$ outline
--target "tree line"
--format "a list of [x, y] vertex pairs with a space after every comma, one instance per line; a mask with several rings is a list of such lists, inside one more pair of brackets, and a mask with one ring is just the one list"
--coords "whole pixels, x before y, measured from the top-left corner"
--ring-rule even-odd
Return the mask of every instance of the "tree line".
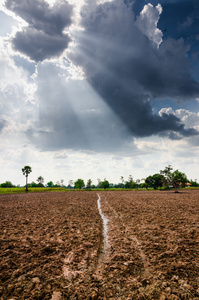
[[[91, 179], [88, 179], [87, 183], [85, 184], [84, 180], [79, 178], [75, 181], [69, 179], [68, 185], [64, 185], [64, 180], [62, 179], [54, 184], [51, 180], [45, 186], [44, 182], [44, 178], [40, 175], [35, 182], [28, 183], [28, 177], [32, 170], [31, 166], [26, 166], [22, 168], [22, 172], [26, 179], [25, 187], [27, 192], [29, 188], [42, 188], [46, 187], [51, 188], [60, 188], [60, 187], [68, 189], [85, 189], [89, 190], [97, 188], [105, 190], [109, 188], [120, 189], [134, 189], [143, 188], [147, 189], [149, 188], [158, 189], [162, 188], [165, 189], [174, 188], [177, 193], [179, 187], [184, 187], [190, 185], [194, 187], [199, 187], [197, 180], [188, 180], [186, 174], [181, 172], [178, 170], [173, 170], [172, 165], [167, 165], [164, 170], [160, 170], [160, 172], [149, 176], [141, 180], [138, 179], [134, 181], [132, 175], [129, 175], [128, 179], [129, 180], [125, 181], [123, 176], [120, 176], [121, 182], [117, 184], [113, 184], [109, 182], [105, 177], [103, 180], [98, 179], [98, 184], [96, 185], [93, 184]], [[4, 182], [6, 183], [1, 183], [0, 186], [2, 188], [12, 188], [17, 187], [9, 181]]]

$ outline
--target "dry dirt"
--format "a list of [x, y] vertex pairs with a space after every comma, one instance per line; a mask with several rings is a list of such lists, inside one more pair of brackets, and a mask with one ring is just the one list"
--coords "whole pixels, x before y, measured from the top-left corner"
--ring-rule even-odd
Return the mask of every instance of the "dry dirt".
[[80, 299], [156, 299], [164, 300], [169, 299], [199, 299], [199, 191], [188, 190], [176, 194], [172, 192], [119, 191], [115, 192], [103, 191], [98, 192], [101, 199], [101, 211], [109, 218], [108, 229], [108, 247], [104, 248], [103, 224], [97, 205], [98, 196], [96, 192], [61, 192], [25, 194], [0, 195], [1, 230], [0, 235], [0, 300], [47, 299], [51, 300]]

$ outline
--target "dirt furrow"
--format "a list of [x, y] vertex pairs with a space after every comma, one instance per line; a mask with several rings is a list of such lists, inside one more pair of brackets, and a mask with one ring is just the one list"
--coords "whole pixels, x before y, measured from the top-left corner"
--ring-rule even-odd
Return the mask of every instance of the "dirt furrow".
[[123, 192], [99, 191], [101, 213], [108, 218], [108, 239], [109, 249], [106, 248], [107, 242], [103, 235], [103, 222], [97, 204], [98, 197], [94, 191], [85, 192], [78, 192], [7, 195], [0, 195], [1, 226], [0, 237], [0, 300], [65, 300], [80, 299], [93, 300], [117, 299], [124, 300], [128, 299], [167, 300], [194, 300], [199, 299], [199, 266], [198, 262], [199, 252], [199, 201], [199, 191], [187, 191], [176, 194], [168, 192]]
[[124, 223], [124, 219], [123, 215], [119, 212], [117, 213], [115, 209], [108, 203], [107, 199], [105, 199], [105, 201], [108, 206], [113, 213], [114, 216], [117, 222], [121, 223], [124, 228], [124, 233], [127, 239], [132, 241], [132, 246], [136, 248], [137, 249], [142, 260], [144, 265], [144, 269], [143, 274], [145, 277], [151, 277], [152, 275], [152, 268], [151, 268], [149, 260], [147, 256], [144, 252], [142, 248], [141, 243], [136, 236], [137, 235], [131, 235], [133, 234], [129, 232], [126, 225]]

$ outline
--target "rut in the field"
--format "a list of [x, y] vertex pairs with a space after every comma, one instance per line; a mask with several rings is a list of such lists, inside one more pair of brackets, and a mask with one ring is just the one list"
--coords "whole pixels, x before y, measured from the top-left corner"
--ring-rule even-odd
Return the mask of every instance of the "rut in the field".
[[120, 222], [125, 230], [126, 237], [127, 235], [129, 239], [130, 240], [134, 243], [133, 244], [138, 251], [141, 258], [143, 262], [145, 270], [144, 273], [146, 277], [151, 275], [149, 259], [148, 258], [143, 251], [141, 245], [140, 241], [139, 241], [135, 235], [129, 235], [128, 231], [126, 227], [126, 226], [123, 221], [123, 217], [121, 213], [118, 214], [113, 207], [109, 204], [107, 200], [105, 198], [105, 201], [109, 208], [113, 213], [115, 218], [116, 219]]
[[98, 198], [97, 202], [99, 213], [101, 217], [103, 225], [103, 247], [102, 247], [98, 262], [98, 265], [100, 265], [106, 262], [107, 258], [108, 258], [110, 246], [109, 242], [108, 231], [108, 225], [109, 219], [103, 213], [101, 207], [101, 201], [100, 203], [101, 198], [99, 194], [97, 194]]

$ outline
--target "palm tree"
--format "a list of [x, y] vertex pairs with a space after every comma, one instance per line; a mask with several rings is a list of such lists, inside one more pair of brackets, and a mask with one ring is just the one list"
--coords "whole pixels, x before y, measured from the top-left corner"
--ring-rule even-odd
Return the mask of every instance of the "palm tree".
[[26, 178], [26, 192], [28, 192], [28, 185], [27, 187], [28, 181], [28, 176], [32, 171], [31, 167], [29, 166], [24, 166], [24, 168], [22, 168], [22, 172], [24, 176], [25, 174]]

